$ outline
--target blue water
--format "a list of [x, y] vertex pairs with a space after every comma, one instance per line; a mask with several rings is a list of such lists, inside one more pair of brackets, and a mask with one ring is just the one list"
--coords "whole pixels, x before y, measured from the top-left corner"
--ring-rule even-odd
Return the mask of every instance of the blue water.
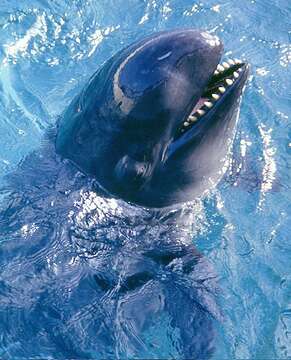
[[[221, 314], [216, 341], [215, 359], [291, 359], [291, 301], [290, 178], [291, 132], [290, 121], [291, 89], [290, 85], [291, 71], [291, 3], [287, 0], [204, 1], [172, 0], [123, 1], [1, 0], [0, 11], [0, 166], [2, 189], [0, 193], [1, 206], [0, 229], [0, 357], [4, 359], [29, 358], [97, 358], [103, 352], [97, 320], [94, 316], [100, 303], [87, 276], [90, 270], [101, 267], [96, 257], [99, 253], [93, 239], [109, 239], [114, 245], [120, 238], [143, 237], [138, 232], [130, 233], [131, 228], [136, 229], [148, 215], [115, 200], [104, 201], [87, 188], [81, 175], [71, 179], [67, 172], [62, 176], [62, 167], [56, 169], [53, 158], [40, 158], [40, 168], [27, 169], [26, 156], [44, 144], [46, 132], [100, 64], [122, 47], [154, 31], [182, 27], [204, 28], [224, 40], [226, 56], [246, 59], [251, 65], [251, 76], [245, 92], [230, 167], [220, 185], [207, 197], [185, 207], [191, 214], [191, 239], [215, 270], [220, 291], [218, 302]], [[171, 339], [158, 328], [152, 327], [141, 341], [143, 350], [126, 351], [129, 342], [118, 316], [115, 323], [119, 346], [112, 351], [113, 357], [123, 357], [126, 352], [137, 358], [154, 358], [179, 357], [178, 335], [173, 329]], [[4, 183], [4, 175], [18, 172], [19, 176], [12, 177], [10, 189]], [[158, 221], [151, 231], [153, 238], [162, 233]], [[159, 321], [170, 330], [169, 319], [162, 317]], [[123, 215], [129, 220], [131, 227], [125, 227]], [[109, 302], [104, 298], [104, 310]], [[41, 179], [45, 171], [48, 177]]]

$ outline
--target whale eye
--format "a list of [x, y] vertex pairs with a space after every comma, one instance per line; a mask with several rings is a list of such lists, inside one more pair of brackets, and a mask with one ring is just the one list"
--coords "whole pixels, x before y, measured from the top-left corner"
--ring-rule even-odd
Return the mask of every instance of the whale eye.
[[126, 155], [120, 159], [115, 168], [115, 173], [116, 177], [120, 183], [125, 183], [127, 187], [131, 185], [134, 187], [140, 187], [145, 181], [150, 167], [150, 163], [135, 160]]

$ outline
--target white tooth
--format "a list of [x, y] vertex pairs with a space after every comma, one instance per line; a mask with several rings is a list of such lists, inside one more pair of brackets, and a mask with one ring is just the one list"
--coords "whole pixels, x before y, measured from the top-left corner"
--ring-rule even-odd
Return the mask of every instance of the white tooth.
[[226, 91], [225, 87], [220, 87], [218, 88], [221, 93], [224, 93]]
[[218, 69], [217, 71], [216, 69], [214, 72], [214, 75], [218, 75], [219, 73]]
[[203, 104], [207, 107], [210, 108], [214, 105], [211, 103], [212, 102], [207, 101]]
[[201, 116], [205, 114], [205, 111], [200, 109], [199, 110], [198, 108], [197, 113]]
[[188, 122], [184, 122], [183, 126], [184, 125], [186, 127], [190, 125]]
[[192, 115], [191, 115], [188, 120], [189, 121], [193, 122], [197, 121], [197, 117]]
[[235, 71], [233, 74], [234, 77], [237, 78], [239, 77], [239, 73]]
[[225, 69], [229, 69], [230, 67], [230, 66], [227, 62], [223, 62], [223, 64], [222, 64]]
[[224, 67], [222, 65], [218, 64], [217, 66], [217, 70], [220, 72], [224, 71]]
[[234, 59], [236, 65], [237, 64], [241, 64], [242, 62], [242, 61], [238, 59]]
[[227, 79], [225, 80], [227, 85], [229, 85], [229, 86], [233, 84], [233, 81], [231, 79]]
[[234, 60], [230, 59], [229, 61], [228, 59], [228, 63], [231, 65], [235, 65], [235, 64]]
[[212, 99], [213, 97], [216, 101], [217, 100], [221, 97], [219, 95], [214, 93], [213, 95], [212, 93]]

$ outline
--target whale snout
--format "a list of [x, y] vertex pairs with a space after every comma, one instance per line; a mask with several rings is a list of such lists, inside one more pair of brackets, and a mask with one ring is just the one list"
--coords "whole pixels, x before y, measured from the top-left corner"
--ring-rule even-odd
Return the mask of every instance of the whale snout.
[[223, 50], [223, 44], [217, 37], [206, 32], [190, 29], [158, 33], [136, 45], [127, 55], [115, 71], [113, 90], [115, 100], [123, 114], [127, 117], [131, 114], [138, 118], [148, 121], [156, 118], [158, 112], [167, 111], [174, 114], [184, 110], [185, 106], [196, 96], [198, 99], [220, 60]]

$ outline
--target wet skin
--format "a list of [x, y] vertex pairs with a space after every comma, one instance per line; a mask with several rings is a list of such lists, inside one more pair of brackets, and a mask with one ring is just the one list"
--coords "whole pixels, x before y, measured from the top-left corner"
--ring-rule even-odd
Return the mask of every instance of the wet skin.
[[[249, 72], [248, 65], [239, 61], [233, 60], [219, 64], [224, 49], [218, 38], [201, 31], [189, 29], [172, 31], [155, 34], [120, 51], [103, 65], [91, 78], [88, 84], [73, 101], [59, 123], [56, 145], [57, 153], [73, 162], [84, 173], [94, 178], [106, 192], [124, 200], [148, 208], [160, 208], [161, 213], [168, 212], [163, 208], [197, 198], [217, 184], [223, 175], [223, 169], [235, 132], [241, 95]], [[206, 359], [214, 353], [215, 328], [212, 323], [215, 318], [215, 277], [207, 268], [207, 262], [189, 241], [183, 244], [182, 236], [168, 234], [166, 247], [159, 241], [153, 243], [150, 250], [145, 243], [132, 257], [130, 250], [121, 262], [122, 266], [115, 281], [112, 271], [101, 271], [95, 278], [96, 283], [103, 292], [115, 292], [122, 301], [122, 317], [125, 325], [133, 331], [127, 342], [128, 349], [140, 346], [136, 341], [158, 314], [165, 312], [170, 314], [173, 328], [179, 328], [182, 354], [185, 358]], [[196, 281], [201, 273], [206, 277]], [[123, 257], [124, 248], [117, 258]], [[110, 267], [118, 270], [118, 264]], [[131, 350], [124, 350], [124, 354], [129, 354]], [[163, 276], [171, 281], [162, 281]]]
[[[241, 63], [217, 75], [214, 72], [221, 58], [223, 50], [222, 44], [217, 38], [202, 31], [189, 29], [172, 31], [155, 34], [120, 51], [103, 65], [91, 78], [88, 84], [73, 101], [59, 123], [56, 145], [57, 152], [77, 165], [81, 171], [95, 178], [104, 189], [120, 198], [143, 206], [159, 208], [194, 199], [217, 184], [223, 174], [222, 169], [234, 135], [241, 95], [248, 73], [248, 64]], [[189, 124], [189, 117], [201, 101], [212, 100], [211, 108], [201, 107], [208, 111], [186, 128], [183, 124]], [[227, 78], [235, 80], [230, 87], [226, 82]], [[238, 78], [234, 78], [234, 71], [239, 69]], [[220, 94], [218, 89], [224, 86], [225, 91]], [[220, 96], [216, 101], [213, 94]]]
[[[234, 135], [240, 99], [248, 73], [247, 64], [233, 62], [233, 67], [214, 73], [222, 55], [222, 44], [218, 39], [204, 32], [189, 29], [155, 34], [120, 51], [103, 65], [92, 77], [81, 93], [74, 99], [58, 124], [56, 139], [54, 133], [41, 153], [36, 152], [27, 157], [16, 173], [9, 176], [7, 190], [11, 197], [2, 203], [0, 236], [11, 239], [2, 245], [4, 270], [2, 278], [6, 285], [12, 286], [16, 294], [10, 300], [14, 305], [3, 306], [3, 324], [12, 331], [8, 339], [22, 347], [24, 355], [38, 356], [43, 349], [48, 349], [48, 355], [62, 354], [67, 358], [91, 358], [97, 354], [101, 358], [121, 358], [136, 357], [148, 343], [142, 341], [143, 334], [166, 314], [170, 320], [170, 327], [164, 331], [179, 329], [179, 358], [208, 359], [214, 351], [215, 333], [214, 319], [220, 320], [217, 306], [215, 276], [207, 260], [194, 248], [192, 236], [193, 208], [186, 209], [177, 204], [194, 199], [217, 184], [223, 174], [222, 169]], [[22, 310], [26, 314], [28, 322], [40, 337], [31, 339], [24, 338], [22, 327], [14, 327], [13, 316], [19, 319]], [[35, 230], [23, 237], [18, 229], [36, 222]], [[48, 258], [53, 264], [70, 270], [53, 272], [47, 262]], [[33, 305], [29, 313], [25, 312], [27, 297]], [[71, 287], [69, 297], [65, 297], [67, 287]], [[6, 319], [7, 308], [13, 315]], [[20, 354], [16, 347], [11, 356]], [[230, 86], [226, 81], [234, 78]], [[58, 261], [54, 264], [56, 254]]]

